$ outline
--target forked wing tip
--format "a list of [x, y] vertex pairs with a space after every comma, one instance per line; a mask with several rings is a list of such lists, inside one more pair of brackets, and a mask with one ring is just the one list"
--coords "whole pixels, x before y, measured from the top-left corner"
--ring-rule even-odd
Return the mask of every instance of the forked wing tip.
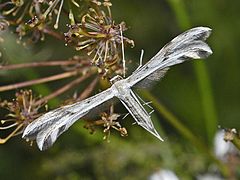
[[29, 138], [29, 134], [31, 131], [29, 127], [29, 124], [24, 130], [22, 136], [22, 138], [27, 139]]
[[36, 142], [38, 147], [40, 151], [43, 151], [47, 149], [52, 146], [55, 141], [52, 143], [47, 142], [47, 140], [46, 135], [45, 137], [43, 132], [41, 133], [39, 133], [36, 138]]
[[212, 31], [212, 29], [208, 27], [199, 27], [203, 29], [204, 29], [205, 33], [206, 31], [207, 33], [205, 37], [205, 40], [211, 35]]
[[49, 148], [44, 148], [43, 144], [39, 144], [37, 141], [37, 145], [40, 151], [44, 151], [45, 150]]

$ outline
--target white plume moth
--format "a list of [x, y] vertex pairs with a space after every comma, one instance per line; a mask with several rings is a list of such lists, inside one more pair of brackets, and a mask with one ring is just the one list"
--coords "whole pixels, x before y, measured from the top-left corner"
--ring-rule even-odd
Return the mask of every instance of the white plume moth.
[[192, 59], [201, 59], [206, 58], [213, 53], [212, 52], [209, 46], [205, 42], [211, 33], [211, 29], [207, 27], [196, 27], [185, 32], [176, 37], [162, 48], [153, 58], [144, 65], [135, 70], [130, 76], [124, 79], [120, 76], [116, 76], [111, 80], [112, 86], [104, 91], [77, 103], [61, 107], [47, 113], [37, 119], [28, 125], [24, 131], [23, 138], [30, 139], [36, 139], [36, 141], [40, 150], [44, 150], [52, 146], [59, 136], [64, 132], [75, 122], [87, 114], [93, 109], [113, 98], [117, 97], [122, 103], [133, 117], [137, 124], [141, 126], [159, 139], [162, 140], [162, 139], [154, 127], [151, 118], [131, 88], [140, 84], [147, 84], [155, 80], [159, 80], [167, 72], [168, 68], [174, 65], [179, 64]]

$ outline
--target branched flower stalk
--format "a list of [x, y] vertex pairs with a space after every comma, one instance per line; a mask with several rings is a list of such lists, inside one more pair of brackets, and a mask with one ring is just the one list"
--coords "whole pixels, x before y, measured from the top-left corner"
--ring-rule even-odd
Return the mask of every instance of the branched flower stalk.
[[117, 121], [120, 116], [119, 114], [115, 113], [114, 112], [114, 107], [112, 104], [109, 109], [109, 113], [104, 112], [100, 114], [101, 119], [94, 121], [90, 120], [86, 120], [85, 119], [86, 123], [84, 127], [89, 130], [92, 135], [95, 131], [95, 126], [99, 126], [100, 125], [104, 127], [103, 131], [105, 135], [104, 135], [103, 139], [108, 141], [109, 143], [110, 141], [111, 128], [112, 129], [114, 129], [119, 132], [122, 137], [128, 136], [128, 134], [126, 128], [121, 126], [121, 124]]
[[[2, 12], [2, 14], [8, 21], [13, 27], [16, 27], [16, 32], [21, 40], [24, 36], [30, 35], [29, 42], [36, 42], [39, 40], [45, 40], [45, 35], [43, 34], [48, 34], [56, 37], [59, 39], [63, 39], [59, 32], [52, 30], [52, 25], [55, 18], [55, 22], [53, 26], [56, 29], [58, 29], [59, 23], [60, 15], [63, 9], [64, 0], [56, 0], [52, 1], [48, 0], [14, 0], [10, 1], [5, 1], [0, 4], [0, 8]], [[79, 7], [79, 3], [74, 0], [66, 1], [74, 6]], [[67, 15], [67, 13], [64, 14]]]
[[[130, 44], [133, 48], [134, 42], [126, 37], [122, 37], [122, 33], [120, 32], [127, 30], [126, 25], [123, 21], [119, 24], [116, 24], [112, 18], [111, 9], [109, 8], [113, 5], [109, 1], [105, 1], [102, 3], [98, 1], [92, 1], [91, 6], [88, 13], [82, 16], [81, 23], [76, 23], [69, 25], [69, 31], [64, 34], [67, 44], [74, 46], [76, 50], [83, 50], [91, 57], [91, 61], [93, 65], [99, 66], [99, 72], [106, 76], [112, 75], [114, 71], [118, 74], [123, 74], [123, 70], [122, 53], [121, 49], [122, 43]], [[102, 9], [105, 8], [106, 12]]]
[[[27, 46], [40, 40], [46, 40], [45, 33], [59, 40], [65, 44], [72, 46], [77, 50], [75, 56], [68, 59], [60, 60], [42, 61], [18, 64], [0, 64], [0, 71], [5, 71], [9, 72], [20, 69], [33, 68], [61, 67], [62, 72], [52, 75], [6, 85], [0, 85], [0, 92], [18, 89], [15, 99], [11, 102], [6, 100], [0, 101], [1, 107], [7, 109], [8, 112], [2, 121], [2, 126], [0, 130], [13, 130], [6, 138], [1, 139], [0, 143], [4, 143], [12, 137], [22, 133], [23, 129], [31, 122], [41, 115], [39, 111], [48, 101], [65, 93], [80, 85], [84, 81], [88, 80], [89, 82], [81, 93], [75, 92], [72, 98], [66, 99], [63, 104], [71, 104], [86, 98], [94, 91], [98, 83], [102, 79], [108, 80], [117, 74], [122, 75], [125, 70], [122, 59], [123, 46], [127, 44], [133, 47], [135, 42], [122, 35], [127, 28], [125, 23], [116, 24], [112, 17], [111, 10], [112, 3], [108, 0], [100, 1], [92, 0], [88, 1], [72, 0], [67, 1], [61, 0], [32, 0], [28, 1], [24, 0], [17, 0], [7, 1], [0, 2], [0, 8], [2, 12], [2, 16], [0, 16], [0, 30], [16, 28], [14, 32], [19, 36], [20, 41], [24, 42], [22, 44]], [[109, 139], [111, 129], [115, 129], [123, 136], [127, 136], [127, 130], [117, 122], [118, 114], [113, 113], [113, 106], [108, 112], [99, 114], [101, 118], [99, 121], [93, 122], [87, 121], [86, 127], [92, 128], [96, 125], [104, 127], [104, 139]], [[20, 90], [23, 88], [45, 83], [67, 79], [72, 78], [67, 83], [46, 96], [33, 98], [32, 90]], [[58, 30], [61, 15], [68, 16], [70, 22], [69, 31], [64, 34]], [[23, 37], [27, 37], [29, 43], [25, 43]], [[77, 51], [81, 51], [83, 55], [79, 56]], [[53, 19], [56, 19], [53, 26]]]
[[0, 108], [5, 108], [8, 112], [3, 120], [2, 118], [0, 124], [1, 122], [0, 130], [6, 130], [13, 129], [11, 133], [9, 134], [4, 138], [0, 138], [0, 144], [7, 142], [10, 138], [15, 136], [21, 134], [26, 126], [33, 121], [43, 113], [39, 111], [46, 105], [46, 102], [42, 101], [40, 101], [41, 97], [34, 97], [31, 90], [22, 90], [14, 95], [17, 97], [11, 101], [3, 100], [5, 101], [0, 102]]

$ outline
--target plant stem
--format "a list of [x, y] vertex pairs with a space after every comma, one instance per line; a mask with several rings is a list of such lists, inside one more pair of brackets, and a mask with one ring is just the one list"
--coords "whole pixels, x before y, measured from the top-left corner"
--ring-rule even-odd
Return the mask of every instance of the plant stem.
[[48, 28], [44, 28], [43, 31], [43, 32], [56, 38], [56, 39], [63, 40], [64, 40], [64, 36], [63, 35], [52, 30]]
[[[213, 138], [217, 129], [217, 115], [214, 103], [213, 93], [212, 92], [210, 80], [207, 69], [204, 62], [202, 61], [203, 62], [195, 63], [193, 64], [195, 71], [199, 88], [201, 97], [204, 116], [205, 116], [204, 121], [208, 140], [208, 144], [212, 145]], [[171, 7], [175, 14], [179, 27], [183, 30], [189, 29], [191, 27], [191, 23], [188, 16], [187, 11], [182, 0], [168, 0], [169, 3]]]
[[21, 125], [18, 125], [14, 131], [9, 134], [6, 138], [2, 139], [0, 137], [0, 144], [4, 144], [5, 143], [19, 131], [23, 126], [23, 124], [19, 124]]
[[42, 102], [46, 102], [51, 99], [58, 96], [63, 93], [75, 86], [86, 79], [91, 76], [91, 73], [89, 73], [76, 79], [66, 85], [54, 92], [49, 95], [44, 97], [35, 103], [37, 104], [41, 104]]
[[232, 141], [232, 142], [239, 151], [240, 149], [240, 140], [239, 136], [235, 135], [233, 140]]
[[0, 64], [0, 70], [12, 70], [22, 68], [38, 67], [47, 66], [63, 66], [76, 64], [76, 61], [65, 60], [63, 61], [55, 61], [39, 62], [28, 63], [16, 64], [7, 65], [1, 66]]
[[216, 158], [214, 154], [208, 148], [201, 140], [190, 131], [187, 127], [183, 125], [179, 119], [173, 114], [162, 104], [158, 101], [157, 102], [157, 98], [153, 96], [153, 95], [146, 91], [142, 91], [141, 94], [141, 96], [148, 100], [152, 102], [153, 106], [156, 108], [158, 112], [162, 114], [163, 116], [167, 121], [169, 123], [183, 136], [187, 139], [193, 144], [194, 144], [196, 148], [200, 151], [204, 152], [212, 161], [216, 163], [223, 174], [224, 175], [227, 177], [228, 177], [230, 173], [228, 168], [220, 161]]
[[88, 97], [93, 90], [96, 85], [98, 81], [98, 78], [95, 78], [85, 89], [80, 95], [77, 100], [79, 100], [79, 101], [84, 99]]
[[57, 80], [62, 79], [73, 76], [77, 75], [80, 72], [78, 71], [73, 71], [71, 72], [67, 72], [60, 74], [47, 77], [33, 80], [23, 82], [9, 85], [4, 86], [0, 86], [0, 92], [10, 90], [24, 87], [43, 83]]

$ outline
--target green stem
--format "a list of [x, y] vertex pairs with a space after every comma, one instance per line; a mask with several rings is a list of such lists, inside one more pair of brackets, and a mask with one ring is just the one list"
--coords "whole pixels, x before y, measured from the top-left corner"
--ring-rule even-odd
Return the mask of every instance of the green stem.
[[232, 141], [231, 141], [239, 151], [240, 149], [240, 137], [238, 135], [234, 135], [234, 137]]
[[[208, 143], [211, 144], [214, 136], [217, 129], [217, 116], [215, 108], [213, 95], [210, 81], [207, 69], [204, 62], [199, 62], [201, 63], [194, 63], [194, 67], [198, 84], [200, 92], [204, 116], [204, 120], [208, 141]], [[191, 27], [191, 23], [188, 16], [187, 11], [182, 0], [168, 0], [169, 3], [171, 7], [175, 14], [180, 29], [185, 30], [190, 28]]]
[[228, 168], [220, 161], [216, 158], [212, 151], [210, 151], [206, 145], [196, 136], [185, 126], [184, 126], [178, 118], [173, 114], [162, 104], [158, 101], [157, 102], [157, 98], [153, 96], [153, 95], [146, 91], [142, 91], [141, 94], [141, 96], [150, 101], [151, 101], [156, 110], [163, 115], [163, 116], [167, 121], [169, 123], [183, 136], [187, 139], [200, 151], [201, 151], [207, 155], [211, 160], [217, 164], [221, 172], [227, 177], [230, 175]]

